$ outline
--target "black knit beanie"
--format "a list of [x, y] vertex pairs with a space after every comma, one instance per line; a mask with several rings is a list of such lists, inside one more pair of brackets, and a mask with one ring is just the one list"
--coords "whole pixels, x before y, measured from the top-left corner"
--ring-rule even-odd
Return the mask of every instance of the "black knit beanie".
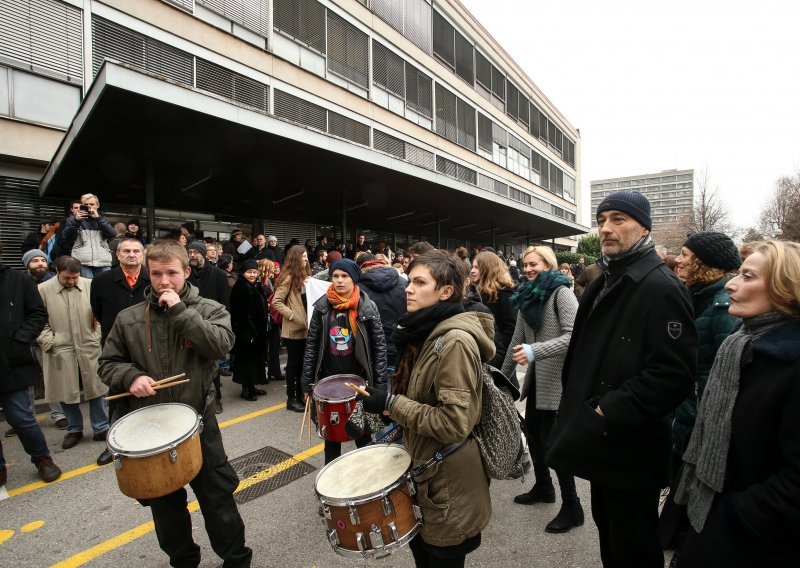
[[632, 217], [648, 230], [652, 229], [651, 208], [650, 203], [646, 196], [638, 192], [632, 191], [618, 191], [605, 197], [598, 206], [597, 210], [597, 214], [610, 210], [614, 210], [622, 212]]
[[689, 235], [683, 246], [692, 251], [699, 260], [708, 267], [720, 269], [729, 272], [738, 270], [742, 262], [737, 248], [730, 237], [720, 232], [697, 232]]
[[361, 276], [361, 271], [357, 264], [352, 259], [342, 258], [335, 261], [330, 267], [329, 275], [332, 276], [335, 270], [341, 270], [349, 274], [354, 283], [358, 283]]
[[242, 274], [248, 270], [254, 269], [258, 270], [258, 262], [253, 259], [248, 259], [241, 263], [238, 271]]

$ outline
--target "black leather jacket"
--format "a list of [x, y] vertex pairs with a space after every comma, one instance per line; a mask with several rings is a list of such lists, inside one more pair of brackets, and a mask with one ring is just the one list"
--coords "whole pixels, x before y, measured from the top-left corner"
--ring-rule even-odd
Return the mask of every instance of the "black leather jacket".
[[[386, 341], [377, 306], [362, 290], [358, 307], [357, 328], [355, 350], [356, 359], [366, 372], [365, 380], [369, 386], [385, 387], [386, 381], [387, 358]], [[327, 316], [331, 308], [328, 298], [324, 296], [315, 302], [307, 338], [302, 377], [303, 392], [311, 392], [313, 384], [317, 379], [321, 368], [324, 352], [324, 341], [329, 335], [329, 320]]]

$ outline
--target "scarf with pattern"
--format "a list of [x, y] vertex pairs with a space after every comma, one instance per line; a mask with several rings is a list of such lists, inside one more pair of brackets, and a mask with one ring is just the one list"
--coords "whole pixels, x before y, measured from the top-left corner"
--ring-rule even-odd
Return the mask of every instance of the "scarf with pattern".
[[570, 283], [568, 277], [557, 270], [541, 271], [534, 280], [530, 280], [519, 285], [511, 298], [512, 306], [516, 307], [528, 326], [537, 331], [541, 323], [541, 317], [544, 305], [555, 290], [561, 286], [569, 287]]

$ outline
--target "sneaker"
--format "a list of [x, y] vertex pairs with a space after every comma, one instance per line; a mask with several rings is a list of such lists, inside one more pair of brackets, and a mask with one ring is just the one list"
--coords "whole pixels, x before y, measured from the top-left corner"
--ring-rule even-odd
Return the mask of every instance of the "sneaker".
[[62, 443], [62, 449], [69, 449], [73, 447], [78, 444], [83, 437], [83, 432], [73, 432], [66, 435]]
[[51, 457], [38, 459], [35, 464], [37, 468], [39, 476], [44, 482], [49, 483], [54, 481], [60, 477], [62, 473], [61, 469], [55, 465]]
[[10, 428], [5, 432], [4, 436], [8, 438], [15, 437], [17, 434], [14, 428]]
[[7, 469], [5, 465], [1, 466], [0, 467], [0, 487], [2, 487], [6, 485], [7, 479]]
[[64, 430], [67, 429], [69, 423], [67, 419], [65, 418], [60, 418], [55, 422], [55, 426], [60, 430]]

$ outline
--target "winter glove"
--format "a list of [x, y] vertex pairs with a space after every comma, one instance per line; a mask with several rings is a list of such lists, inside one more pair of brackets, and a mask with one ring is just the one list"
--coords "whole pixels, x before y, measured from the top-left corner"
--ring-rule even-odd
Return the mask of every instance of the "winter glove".
[[358, 394], [357, 399], [362, 401], [365, 411], [370, 413], [379, 414], [386, 410], [390, 410], [397, 396], [385, 390], [367, 386], [365, 390], [370, 394], [366, 396]]

